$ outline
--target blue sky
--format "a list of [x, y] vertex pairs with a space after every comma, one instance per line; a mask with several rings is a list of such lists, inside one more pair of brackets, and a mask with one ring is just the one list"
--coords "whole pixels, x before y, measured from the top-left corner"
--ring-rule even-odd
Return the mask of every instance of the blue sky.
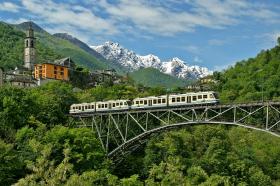
[[35, 22], [50, 33], [66, 32], [80, 39], [90, 45], [97, 45], [109, 40], [120, 43], [123, 46], [132, 50], [141, 55], [153, 54], [159, 56], [162, 61], [177, 57], [192, 65], [206, 66], [212, 70], [220, 70], [241, 60], [253, 57], [262, 49], [268, 49], [276, 45], [276, 40], [280, 33], [280, 0], [274, 0], [164, 0], [54, 0], [0, 0], [0, 20], [11, 23], [19, 23], [24, 21], [31, 20]]

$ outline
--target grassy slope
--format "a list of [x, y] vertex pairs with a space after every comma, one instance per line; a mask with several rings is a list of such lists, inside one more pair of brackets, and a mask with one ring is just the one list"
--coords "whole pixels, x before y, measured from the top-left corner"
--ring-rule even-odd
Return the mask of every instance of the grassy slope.
[[138, 83], [147, 86], [154, 87], [161, 86], [169, 88], [184, 86], [187, 84], [187, 81], [181, 80], [177, 78], [163, 73], [156, 69], [152, 68], [144, 68], [146, 69], [141, 69], [137, 71], [131, 73], [130, 75], [134, 81], [135, 80]]

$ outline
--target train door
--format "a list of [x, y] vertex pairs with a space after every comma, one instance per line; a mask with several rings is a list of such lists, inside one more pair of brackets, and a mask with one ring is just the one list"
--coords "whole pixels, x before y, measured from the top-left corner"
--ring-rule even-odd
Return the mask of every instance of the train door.
[[152, 99], [148, 100], [148, 106], [152, 106], [152, 100], [150, 100]]
[[191, 96], [187, 96], [187, 103], [191, 103]]

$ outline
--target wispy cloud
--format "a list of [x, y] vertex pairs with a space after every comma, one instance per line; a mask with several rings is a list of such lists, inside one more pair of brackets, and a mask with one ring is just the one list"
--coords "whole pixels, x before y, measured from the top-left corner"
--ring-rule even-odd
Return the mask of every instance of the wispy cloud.
[[0, 3], [0, 11], [17, 12], [18, 12], [20, 7], [16, 4], [9, 2], [2, 2], [4, 3]]
[[200, 52], [200, 50], [198, 46], [192, 45], [188, 45], [190, 46], [184, 46], [180, 48], [184, 50], [185, 50], [193, 54], [199, 54]]
[[217, 39], [210, 39], [209, 41], [208, 39], [208, 44], [212, 46], [221, 46], [225, 44], [227, 42], [225, 40]]
[[41, 0], [22, 0], [22, 3], [25, 9], [38, 16], [38, 18], [42, 19], [48, 23], [53, 24], [59, 25], [60, 27], [65, 26], [65, 27], [80, 28], [78, 29], [94, 32], [105, 34], [114, 34], [118, 32], [114, 25], [110, 20], [106, 20], [96, 15], [92, 12], [90, 8], [87, 8], [79, 6], [74, 6], [63, 3], [57, 3], [51, 0], [45, 0], [43, 4]]

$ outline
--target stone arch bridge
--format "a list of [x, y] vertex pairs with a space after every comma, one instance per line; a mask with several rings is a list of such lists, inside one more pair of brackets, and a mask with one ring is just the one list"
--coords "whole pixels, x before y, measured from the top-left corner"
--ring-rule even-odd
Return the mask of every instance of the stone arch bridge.
[[120, 160], [126, 154], [131, 152], [147, 141], [151, 135], [164, 131], [192, 125], [213, 124], [218, 124], [238, 126], [261, 131], [269, 133], [280, 138], [280, 102], [253, 102], [255, 103], [219, 105], [202, 105], [178, 107], [168, 107], [148, 109], [130, 110], [121, 111], [99, 112], [72, 114], [71, 116], [79, 123], [79, 127], [91, 127], [97, 134], [102, 146], [108, 157], [116, 161]]

